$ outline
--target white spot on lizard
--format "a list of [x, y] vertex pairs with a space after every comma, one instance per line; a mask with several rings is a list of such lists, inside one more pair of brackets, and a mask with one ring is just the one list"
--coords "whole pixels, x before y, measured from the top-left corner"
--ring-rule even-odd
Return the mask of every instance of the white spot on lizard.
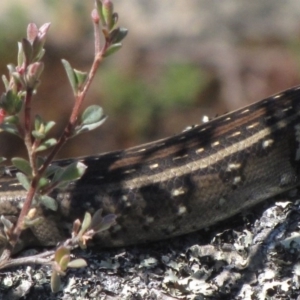
[[183, 187], [181, 187], [177, 189], [173, 189], [171, 192], [172, 196], [176, 197], [177, 196], [185, 194], [186, 191], [185, 191]]
[[264, 150], [265, 149], [271, 146], [274, 142], [274, 140], [272, 139], [267, 139], [269, 140], [265, 140], [262, 142], [262, 146]]

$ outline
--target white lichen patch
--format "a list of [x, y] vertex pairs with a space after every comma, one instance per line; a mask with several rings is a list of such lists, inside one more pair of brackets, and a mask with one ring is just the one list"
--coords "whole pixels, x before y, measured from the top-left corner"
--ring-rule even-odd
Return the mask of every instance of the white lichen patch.
[[145, 219], [146, 226], [147, 225], [148, 225], [154, 222], [154, 217], [147, 216]]
[[233, 183], [235, 185], [236, 185], [240, 183], [241, 183], [242, 179], [240, 176], [236, 176], [235, 178], [234, 176]]
[[187, 210], [186, 206], [182, 205], [180, 205], [178, 209], [178, 210], [177, 214], [180, 215], [182, 215], [186, 213], [187, 211]]

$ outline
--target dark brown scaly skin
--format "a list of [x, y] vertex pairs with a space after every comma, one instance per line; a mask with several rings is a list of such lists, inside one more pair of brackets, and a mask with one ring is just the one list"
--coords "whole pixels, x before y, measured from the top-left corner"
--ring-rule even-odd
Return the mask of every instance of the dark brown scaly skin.
[[[22, 239], [25, 245], [31, 245], [38, 241], [43, 245], [54, 245], [68, 235], [68, 230], [75, 218], [82, 218], [85, 211], [93, 212], [103, 207], [104, 214], [113, 213], [117, 215], [117, 225], [97, 237], [94, 241], [104, 247], [121, 246], [167, 238], [195, 231], [229, 217], [270, 197], [299, 185], [300, 135], [300, 87], [296, 87], [231, 113], [227, 114], [175, 136], [133, 148], [90, 157], [78, 158], [89, 167], [81, 180], [72, 183], [66, 191], [55, 191], [54, 195], [60, 207], [56, 213], [43, 208], [38, 212], [45, 216], [45, 221], [33, 230], [33, 235], [27, 231], [22, 234]], [[13, 176], [5, 175], [0, 178], [0, 214], [15, 219], [26, 195]], [[54, 163], [64, 165], [71, 160], [62, 160]]]

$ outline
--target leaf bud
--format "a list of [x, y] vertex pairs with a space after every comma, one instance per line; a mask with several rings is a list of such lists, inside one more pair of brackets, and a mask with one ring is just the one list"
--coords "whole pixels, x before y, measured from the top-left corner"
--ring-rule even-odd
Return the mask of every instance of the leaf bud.
[[108, 0], [104, 0], [102, 10], [105, 21], [109, 30], [111, 30], [113, 27], [115, 23], [114, 24], [113, 9], [113, 5], [112, 1]]

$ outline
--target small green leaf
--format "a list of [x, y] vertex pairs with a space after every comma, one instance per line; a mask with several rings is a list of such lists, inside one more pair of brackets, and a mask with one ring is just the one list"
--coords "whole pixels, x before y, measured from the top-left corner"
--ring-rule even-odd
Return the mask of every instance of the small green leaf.
[[103, 217], [102, 216], [102, 209], [98, 209], [94, 214], [92, 218], [88, 212], [85, 215], [80, 233], [81, 234], [83, 234], [88, 229], [93, 229], [95, 233], [98, 233], [104, 231], [108, 229], [112, 226], [116, 224], [116, 215], [112, 214], [109, 214]]
[[108, 0], [107, 0], [102, 3], [102, 15], [104, 18], [106, 24], [109, 30], [111, 30], [112, 29], [114, 25], [113, 10], [113, 5], [112, 1]]
[[38, 38], [35, 38], [32, 45], [33, 52], [32, 57], [33, 61], [40, 61], [43, 56], [45, 52], [45, 49], [43, 49], [44, 43], [44, 41], [42, 41]]
[[23, 187], [27, 190], [29, 190], [30, 186], [30, 183], [27, 177], [27, 176], [22, 173], [18, 172], [17, 174], [16, 172], [16, 176], [19, 181]]
[[17, 169], [21, 171], [28, 176], [32, 176], [32, 169], [29, 162], [28, 161], [24, 159], [19, 157], [12, 158], [12, 163]]
[[1, 217], [0, 218], [2, 223], [6, 230], [7, 231], [8, 231], [13, 228], [13, 224], [10, 220], [5, 217], [6, 216], [1, 215]]
[[75, 73], [73, 69], [68, 61], [64, 59], [61, 60], [66, 72], [71, 86], [73, 91], [74, 95], [76, 95], [78, 90], [77, 86], [77, 82]]
[[[60, 169], [62, 168], [56, 165], [52, 164], [53, 165], [49, 165], [46, 170], [45, 175], [47, 177], [51, 176], [59, 169]], [[41, 163], [40, 166], [42, 165]], [[42, 163], [44, 163], [43, 161]]]
[[38, 140], [41, 140], [45, 138], [45, 136], [46, 136], [44, 132], [41, 132], [34, 130], [32, 132], [33, 137]]
[[0, 164], [5, 161], [8, 160], [4, 157], [0, 157]]
[[88, 77], [88, 73], [86, 72], [84, 72], [74, 69], [74, 73], [76, 77], [76, 83], [77, 89], [81, 89], [86, 81], [87, 77]]
[[51, 276], [51, 290], [54, 294], [55, 293], [59, 292], [61, 284], [61, 280], [59, 275], [58, 274], [55, 270], [53, 270]]
[[87, 167], [83, 163], [79, 162], [73, 162], [75, 163], [71, 163], [70, 165], [63, 169], [63, 171], [59, 178], [59, 181], [70, 181], [79, 179], [84, 173]]
[[41, 49], [40, 51], [34, 59], [36, 61], [40, 61], [43, 57], [45, 53], [45, 49]]
[[69, 182], [65, 181], [67, 182], [61, 182], [56, 185], [56, 189], [57, 188], [61, 190], [64, 190], [68, 188], [69, 186]]
[[103, 118], [103, 110], [100, 106], [96, 105], [92, 105], [88, 107], [87, 107], [83, 113], [81, 117], [81, 121], [83, 125], [91, 124], [95, 123], [99, 121]]
[[59, 264], [61, 268], [62, 271], [65, 271], [67, 268], [70, 261], [70, 254], [67, 254], [65, 255], [60, 259]]
[[86, 212], [84, 216], [84, 217], [81, 227], [79, 234], [80, 235], [82, 235], [90, 226], [92, 219], [91, 214], [88, 212]]
[[37, 114], [35, 117], [34, 123], [34, 127], [36, 131], [39, 131], [41, 126], [43, 123], [42, 117], [41, 116]]
[[[32, 57], [32, 46], [31, 44], [27, 39], [23, 38], [22, 41], [22, 50], [21, 50], [23, 53], [25, 59], [24, 63], [27, 65], [29, 65], [31, 63]], [[18, 66], [19, 66], [23, 65], [21, 63], [20, 65], [18, 61]]]
[[91, 124], [87, 125], [83, 125], [79, 126], [75, 129], [75, 131], [73, 135], [73, 137], [84, 132], [87, 132], [93, 130], [97, 128], [103, 124], [107, 118], [107, 116], [104, 116], [101, 121]]
[[16, 66], [13, 64], [8, 64], [7, 66], [9, 73], [10, 74], [11, 74], [15, 72], [16, 72]]
[[56, 123], [54, 121], [50, 121], [45, 124], [45, 129], [44, 130], [46, 134], [53, 128]]
[[98, 233], [107, 230], [112, 226], [116, 224], [116, 215], [112, 214], [105, 215], [102, 219], [101, 223], [94, 227], [90, 227], [93, 229], [94, 229], [95, 233]]
[[44, 187], [48, 185], [49, 183], [49, 179], [45, 177], [41, 177], [43, 178], [40, 178], [38, 185], [38, 187], [39, 189]]
[[90, 225], [91, 229], [93, 229], [97, 228], [102, 221], [102, 211], [103, 211], [102, 209], [98, 209], [93, 215]]
[[[49, 173], [50, 171], [49, 176], [52, 173], [54, 173], [54, 175], [52, 179], [52, 182], [57, 182], [59, 181], [61, 176], [64, 171], [64, 169], [63, 168], [56, 165], [50, 165], [49, 168]], [[47, 174], [48, 176], [48, 171], [47, 170]]]
[[22, 107], [23, 103], [22, 96], [21, 94], [17, 94], [13, 91], [12, 90], [8, 90], [7, 92], [2, 94], [0, 101], [0, 107], [4, 109], [9, 115], [13, 115], [19, 113]]
[[14, 114], [16, 114], [20, 112], [23, 106], [24, 100], [23, 102], [24, 98], [24, 94], [21, 92], [20, 91], [15, 99], [14, 108]]
[[39, 145], [40, 146], [36, 148], [35, 152], [38, 152], [46, 150], [52, 147], [57, 144], [57, 140], [55, 138], [51, 138], [43, 142]]
[[95, 1], [97, 10], [101, 23], [102, 26], [105, 26], [105, 22], [102, 10], [102, 4], [101, 0], [97, 0]]
[[21, 73], [16, 72], [12, 72], [14, 73], [11, 73], [11, 77], [12, 77], [16, 86], [17, 86], [21, 85], [22, 87], [22, 88], [26, 87], [26, 83], [24, 78], [25, 77], [20, 74]]
[[104, 54], [103, 57], [107, 57], [111, 55], [120, 49], [121, 49], [122, 45], [121, 43], [114, 43], [116, 44], [112, 44], [111, 47], [110, 45]]
[[9, 86], [9, 82], [6, 76], [4, 75], [2, 75], [2, 80], [4, 84], [6, 92], [7, 90], [8, 92]]
[[118, 13], [114, 12], [112, 16], [114, 26], [116, 26], [119, 19]]
[[32, 50], [33, 54], [32, 55], [32, 59], [34, 62], [39, 61], [40, 61], [40, 53], [43, 49], [43, 42], [42, 44], [38, 38], [35, 38], [33, 41], [32, 46]]
[[15, 125], [19, 124], [19, 117], [16, 115], [12, 115], [14, 116], [8, 116], [4, 118], [4, 122], [8, 124], [15, 124]]
[[68, 265], [69, 268], [82, 268], [87, 266], [87, 262], [83, 259], [79, 258], [80, 259], [75, 259], [69, 262]]
[[[36, 115], [35, 117], [34, 126], [35, 130], [32, 131], [32, 134], [35, 138], [40, 140], [45, 138], [47, 133], [50, 131], [55, 124], [55, 122], [53, 121], [45, 122], [40, 115]], [[40, 151], [45, 150], [45, 149], [41, 149], [43, 150], [38, 150]], [[46, 147], [46, 150], [48, 148], [50, 147]]]
[[66, 255], [70, 255], [70, 250], [64, 246], [62, 246], [58, 248], [57, 249], [55, 252], [54, 260], [59, 264], [59, 263], [64, 256]]
[[25, 58], [24, 52], [23, 50], [23, 46], [21, 42], [18, 42], [18, 57], [17, 55], [18, 61], [18, 66], [22, 66], [24, 62]]
[[119, 43], [125, 38], [128, 33], [128, 29], [121, 27], [122, 28], [117, 28], [112, 31], [109, 35], [110, 36], [110, 40], [112, 44]]
[[47, 208], [53, 211], [57, 211], [58, 207], [57, 201], [51, 197], [47, 195], [41, 195], [43, 196], [38, 196], [39, 201]]
[[16, 126], [12, 124], [7, 124], [3, 123], [1, 124], [0, 125], [0, 132], [3, 131], [16, 135], [19, 137], [21, 137], [21, 136]]

